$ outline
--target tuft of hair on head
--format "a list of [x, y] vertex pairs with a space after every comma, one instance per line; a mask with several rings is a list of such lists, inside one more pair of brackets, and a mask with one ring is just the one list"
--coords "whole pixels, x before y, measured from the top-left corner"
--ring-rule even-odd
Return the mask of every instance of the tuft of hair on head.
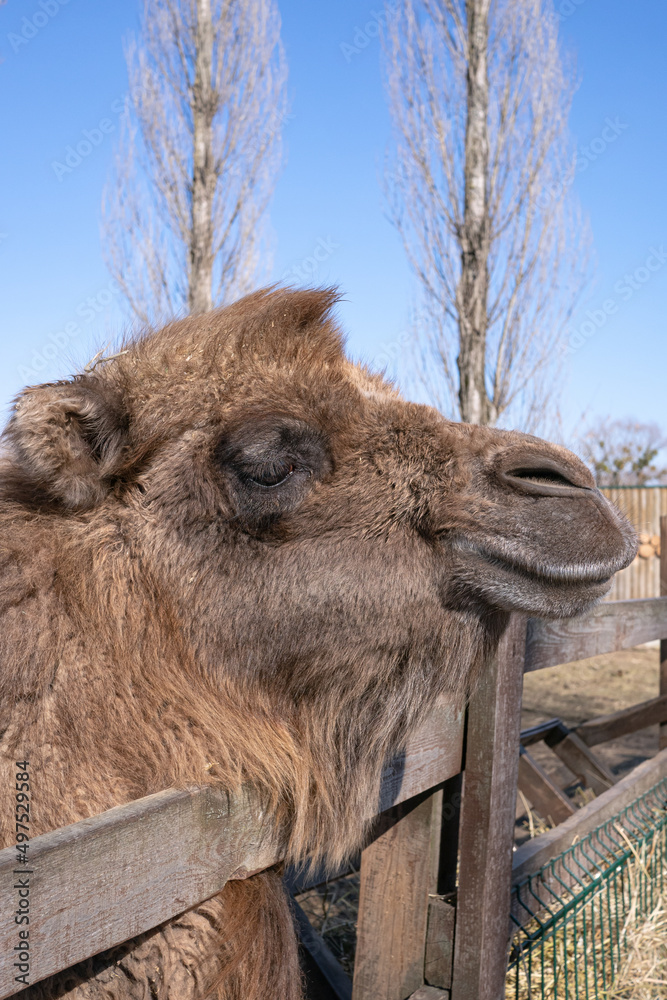
[[246, 297], [224, 312], [229, 319], [236, 322], [238, 331], [237, 347], [243, 352], [271, 349], [275, 354], [282, 357], [291, 356], [315, 358], [326, 364], [341, 358], [345, 340], [332, 315], [333, 309], [342, 298], [338, 289], [334, 286], [311, 289], [295, 289], [291, 287], [267, 288]]

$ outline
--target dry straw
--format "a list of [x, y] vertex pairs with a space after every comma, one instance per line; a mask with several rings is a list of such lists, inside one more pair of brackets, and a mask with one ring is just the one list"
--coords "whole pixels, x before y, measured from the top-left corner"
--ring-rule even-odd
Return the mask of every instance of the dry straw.
[[624, 864], [615, 863], [611, 876], [593, 877], [588, 897], [576, 902], [576, 891], [560, 897], [563, 916], [552, 921], [546, 933], [539, 933], [545, 917], [526, 926], [525, 933], [534, 939], [508, 974], [506, 994], [507, 1000], [618, 1000], [660, 1000], [667, 997], [667, 893], [664, 825], [638, 847], [619, 824], [613, 824], [620, 840], [626, 845], [628, 857]]

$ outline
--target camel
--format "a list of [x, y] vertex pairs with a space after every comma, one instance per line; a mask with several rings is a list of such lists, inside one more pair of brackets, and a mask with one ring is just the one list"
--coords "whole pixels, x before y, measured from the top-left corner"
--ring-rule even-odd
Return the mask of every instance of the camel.
[[[129, 341], [111, 359], [100, 358], [69, 380], [28, 388], [19, 396], [3, 437], [0, 464], [1, 844], [13, 844], [13, 761], [29, 758], [33, 785], [33, 836], [166, 788], [211, 784], [233, 792], [247, 784], [261, 795], [288, 862], [341, 863], [363, 843], [369, 802], [378, 801], [381, 771], [443, 691], [465, 699], [515, 610], [552, 618], [580, 614], [606, 593], [614, 573], [632, 561], [636, 543], [629, 524], [597, 491], [589, 470], [569, 451], [525, 434], [450, 422], [430, 407], [406, 402], [385, 378], [347, 360], [335, 318], [336, 291], [273, 288], [252, 294], [227, 308], [177, 321]], [[174, 1000], [299, 1000], [302, 994], [295, 933], [278, 869], [228, 884], [220, 895], [133, 941], [25, 990], [27, 998], [170, 998]]]

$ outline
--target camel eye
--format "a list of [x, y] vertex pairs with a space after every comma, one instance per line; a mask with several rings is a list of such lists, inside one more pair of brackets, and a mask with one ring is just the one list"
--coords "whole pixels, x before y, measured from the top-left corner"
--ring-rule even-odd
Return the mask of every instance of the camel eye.
[[264, 468], [247, 475], [247, 480], [255, 485], [268, 489], [274, 488], [283, 484], [295, 473], [295, 465], [291, 463], [272, 463]]
[[250, 420], [232, 429], [218, 441], [214, 454], [215, 464], [224, 478], [226, 491], [233, 511], [233, 524], [250, 533], [261, 536], [263, 532], [269, 532], [284, 516], [296, 511], [309, 494], [311, 487], [331, 470], [332, 464], [328, 454], [328, 443], [322, 432], [301, 421], [282, 417], [278, 418], [267, 417], [262, 420]]

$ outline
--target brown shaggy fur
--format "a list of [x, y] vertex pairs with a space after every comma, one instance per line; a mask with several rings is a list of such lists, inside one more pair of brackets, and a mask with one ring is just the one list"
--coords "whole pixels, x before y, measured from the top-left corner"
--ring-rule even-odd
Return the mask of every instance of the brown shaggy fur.
[[[209, 782], [234, 791], [247, 782], [263, 794], [288, 858], [339, 861], [359, 847], [370, 803], [377, 801], [382, 767], [443, 690], [463, 695], [515, 609], [552, 617], [579, 613], [605, 593], [611, 576], [635, 555], [633, 533], [594, 488], [589, 472], [570, 452], [524, 435], [446, 422], [435, 410], [405, 402], [385, 381], [346, 360], [330, 311], [336, 299], [332, 291], [260, 291], [225, 310], [180, 321], [125, 346], [128, 352], [66, 382], [28, 389], [20, 396], [6, 432], [0, 475], [0, 624], [1, 844], [12, 843], [12, 761], [30, 758], [35, 835], [164, 788]], [[297, 1000], [301, 992], [292, 924], [276, 871], [228, 885], [220, 896], [133, 942], [30, 989], [25, 997], [200, 998], [210, 993], [224, 1000]]]

